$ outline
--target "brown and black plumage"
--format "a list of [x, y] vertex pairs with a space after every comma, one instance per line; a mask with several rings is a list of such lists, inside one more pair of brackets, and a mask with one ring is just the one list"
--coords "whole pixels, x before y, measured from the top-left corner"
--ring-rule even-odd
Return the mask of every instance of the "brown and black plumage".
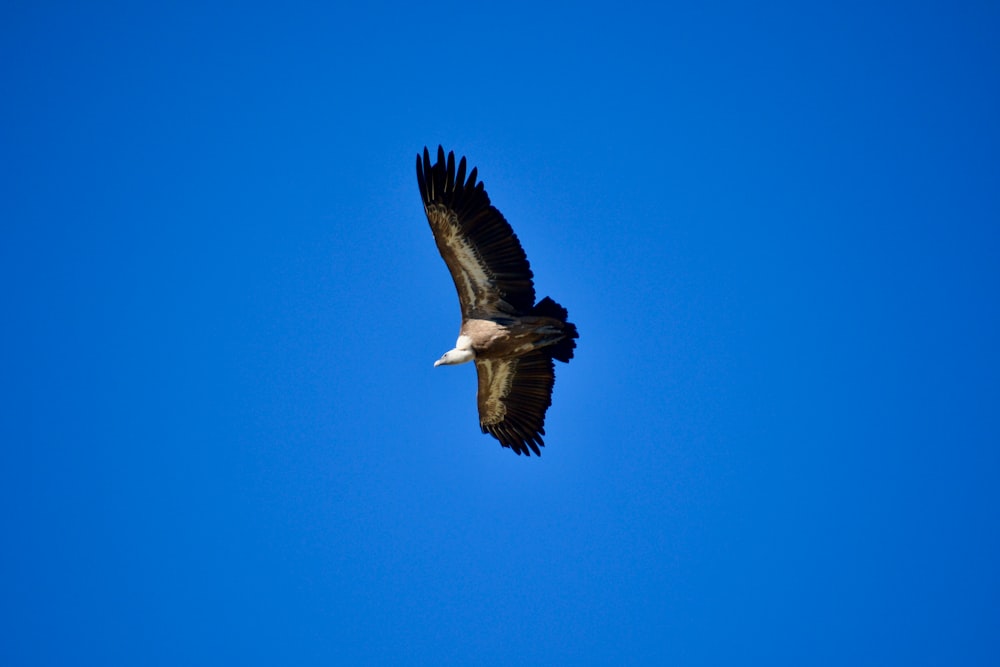
[[456, 347], [445, 354], [435, 365], [450, 365], [475, 361], [478, 375], [478, 405], [482, 432], [491, 434], [502, 444], [520, 454], [539, 454], [543, 442], [545, 413], [550, 405], [554, 379], [554, 360], [568, 362], [573, 356], [578, 331], [567, 319], [567, 311], [547, 296], [536, 304], [533, 276], [522, 246], [502, 214], [492, 205], [474, 167], [466, 177], [466, 161], [464, 157], [456, 164], [454, 154], [439, 147], [434, 164], [427, 149], [417, 156], [417, 178], [424, 206], [437, 246], [454, 280], [461, 308], [462, 322]]

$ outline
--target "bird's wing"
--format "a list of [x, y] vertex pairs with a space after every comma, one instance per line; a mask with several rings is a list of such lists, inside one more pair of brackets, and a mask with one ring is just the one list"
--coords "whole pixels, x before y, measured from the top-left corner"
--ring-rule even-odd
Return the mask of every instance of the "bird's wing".
[[463, 319], [482, 313], [504, 313], [514, 315], [528, 312], [534, 304], [535, 295], [529, 263], [517, 237], [503, 216], [491, 203], [482, 183], [477, 181], [477, 171], [474, 167], [466, 180], [466, 159], [462, 157], [456, 169], [454, 153], [449, 151], [447, 158], [439, 145], [436, 163], [432, 164], [427, 148], [417, 158], [417, 177], [427, 216], [439, 250], [451, 273], [459, 296]]
[[554, 380], [554, 365], [550, 356], [542, 349], [520, 357], [500, 359], [479, 359], [475, 360], [478, 377], [478, 405], [482, 432], [491, 434], [505, 447], [510, 447], [518, 454], [540, 454], [539, 447], [543, 446], [544, 422], [546, 411], [550, 405]]

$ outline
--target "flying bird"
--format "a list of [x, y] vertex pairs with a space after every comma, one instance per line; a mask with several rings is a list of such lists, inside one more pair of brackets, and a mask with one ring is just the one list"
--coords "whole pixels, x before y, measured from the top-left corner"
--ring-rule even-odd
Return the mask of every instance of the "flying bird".
[[493, 207], [481, 181], [477, 181], [476, 167], [466, 176], [466, 160], [463, 156], [456, 167], [454, 152], [447, 153], [439, 145], [436, 163], [432, 164], [427, 147], [416, 159], [417, 177], [426, 215], [438, 248], [454, 280], [460, 302], [462, 322], [455, 347], [443, 355], [433, 366], [475, 362], [478, 378], [478, 407], [481, 429], [518, 454], [539, 455], [543, 442], [545, 414], [550, 404], [554, 381], [554, 360], [568, 363], [573, 356], [578, 336], [576, 326], [567, 321], [567, 310], [547, 296], [536, 304], [532, 270], [520, 242], [503, 215]]

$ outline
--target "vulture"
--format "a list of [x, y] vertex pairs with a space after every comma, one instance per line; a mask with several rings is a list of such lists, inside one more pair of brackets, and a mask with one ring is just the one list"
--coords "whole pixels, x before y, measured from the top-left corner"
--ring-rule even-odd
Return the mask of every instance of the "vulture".
[[465, 156], [456, 163], [455, 155], [439, 146], [434, 164], [426, 147], [416, 161], [417, 179], [426, 215], [439, 251], [453, 278], [461, 308], [461, 325], [456, 345], [434, 363], [434, 367], [475, 362], [478, 378], [478, 410], [481, 429], [518, 454], [539, 456], [543, 442], [545, 414], [551, 403], [554, 380], [554, 360], [567, 363], [573, 358], [578, 334], [576, 326], [567, 321], [567, 310], [547, 296], [536, 303], [533, 276], [524, 250], [508, 222], [492, 204], [482, 182], [477, 180], [477, 168], [468, 172]]

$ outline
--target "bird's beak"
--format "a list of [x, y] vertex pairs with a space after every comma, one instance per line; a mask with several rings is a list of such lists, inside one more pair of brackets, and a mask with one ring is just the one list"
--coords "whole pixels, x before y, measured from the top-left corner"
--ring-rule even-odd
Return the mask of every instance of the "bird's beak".
[[437, 367], [442, 364], [442, 360], [438, 360], [434, 362], [434, 367]]

